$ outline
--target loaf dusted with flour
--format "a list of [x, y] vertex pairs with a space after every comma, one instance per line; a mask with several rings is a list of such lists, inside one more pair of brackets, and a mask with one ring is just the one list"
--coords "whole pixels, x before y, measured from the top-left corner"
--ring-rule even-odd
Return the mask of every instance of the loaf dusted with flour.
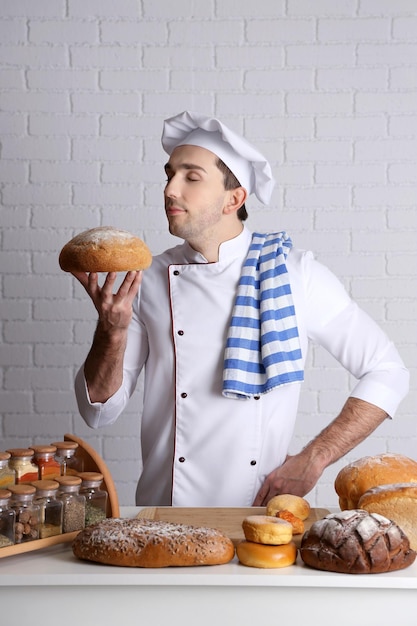
[[406, 568], [414, 562], [416, 554], [410, 547], [408, 538], [397, 524], [378, 514], [371, 514], [363, 510], [355, 509], [329, 515], [313, 524], [309, 530], [304, 533], [301, 543], [300, 555], [305, 564], [316, 569], [340, 573], [365, 574], [388, 572]]
[[417, 550], [417, 482], [415, 483], [398, 483], [378, 486], [368, 490], [361, 497], [359, 501], [359, 508], [363, 509], [371, 513], [377, 513], [395, 522], [405, 533], [410, 541], [410, 545], [413, 550]]
[[109, 226], [102, 226], [85, 231], [77, 235], [66, 244], [62, 249], [59, 256], [59, 264], [62, 270], [69, 272], [114, 272], [146, 269], [151, 265], [152, 257], [150, 250], [142, 240], [129, 232]]
[[343, 467], [335, 478], [335, 490], [339, 497], [339, 505], [341, 510], [358, 508], [359, 498], [367, 491], [372, 488], [386, 484], [403, 483], [409, 482], [413, 483], [417, 483], [417, 462], [410, 458], [403, 455], [392, 453], [384, 453], [379, 455], [363, 457]]
[[131, 567], [157, 568], [175, 566], [217, 565], [227, 563], [234, 557], [235, 551], [233, 542], [219, 530], [203, 527], [137, 518], [131, 519], [108, 518], [81, 531], [74, 540], [72, 546], [74, 555], [80, 559], [111, 565]]

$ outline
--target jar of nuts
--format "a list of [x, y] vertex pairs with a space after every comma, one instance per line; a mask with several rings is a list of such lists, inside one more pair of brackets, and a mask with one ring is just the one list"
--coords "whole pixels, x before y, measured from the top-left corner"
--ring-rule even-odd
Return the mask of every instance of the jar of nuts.
[[33, 500], [36, 490], [34, 486], [27, 484], [17, 484], [8, 488], [12, 495], [10, 501], [10, 508], [14, 510], [16, 515], [15, 530], [15, 543], [19, 544], [23, 542], [35, 540], [39, 538], [40, 511], [39, 505], [35, 504]]

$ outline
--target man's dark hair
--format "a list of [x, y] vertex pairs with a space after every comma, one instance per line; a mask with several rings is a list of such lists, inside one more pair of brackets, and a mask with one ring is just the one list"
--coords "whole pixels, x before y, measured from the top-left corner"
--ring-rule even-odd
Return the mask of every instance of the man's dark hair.
[[[222, 173], [224, 178], [224, 184], [225, 190], [232, 190], [238, 187], [242, 186], [236, 177], [226, 164], [219, 158], [217, 158], [216, 164]], [[237, 213], [238, 218], [243, 222], [248, 218], [248, 214], [244, 203], [238, 210]]]

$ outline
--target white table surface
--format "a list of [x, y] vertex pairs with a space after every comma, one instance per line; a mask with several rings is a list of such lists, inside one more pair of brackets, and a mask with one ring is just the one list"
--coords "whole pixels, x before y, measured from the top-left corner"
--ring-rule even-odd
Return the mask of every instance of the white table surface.
[[[299, 556], [296, 565], [280, 569], [258, 569], [242, 566], [236, 558], [227, 565], [184, 568], [149, 569], [114, 567], [80, 561], [73, 556], [70, 544], [60, 544], [53, 547], [0, 559], [0, 615], [2, 624], [31, 619], [31, 623], [37, 624], [33, 617], [42, 615], [42, 625], [74, 626], [74, 618], [83, 614], [83, 620], [77, 623], [83, 626], [93, 620], [96, 626], [113, 626], [122, 620], [127, 624], [138, 623], [143, 619], [156, 625], [167, 623], [171, 626], [204, 623], [247, 625], [253, 626], [254, 622], [288, 623], [295, 626], [313, 618], [319, 624], [382, 626], [395, 622], [404, 626], [417, 624], [417, 562], [405, 570], [385, 574], [363, 575], [334, 574], [310, 569], [303, 565]], [[139, 509], [131, 507], [122, 509], [123, 517], [135, 517]]]

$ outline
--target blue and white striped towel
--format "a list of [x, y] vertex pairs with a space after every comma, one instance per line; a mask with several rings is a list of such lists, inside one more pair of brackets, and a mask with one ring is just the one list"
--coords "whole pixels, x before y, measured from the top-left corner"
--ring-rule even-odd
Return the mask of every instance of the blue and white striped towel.
[[302, 381], [304, 377], [301, 348], [291, 290], [286, 263], [286, 258], [293, 243], [286, 232], [267, 234], [254, 233], [247, 257], [244, 263], [239, 283], [226, 345], [223, 378], [223, 395], [228, 398], [245, 399], [271, 391], [279, 385]]

